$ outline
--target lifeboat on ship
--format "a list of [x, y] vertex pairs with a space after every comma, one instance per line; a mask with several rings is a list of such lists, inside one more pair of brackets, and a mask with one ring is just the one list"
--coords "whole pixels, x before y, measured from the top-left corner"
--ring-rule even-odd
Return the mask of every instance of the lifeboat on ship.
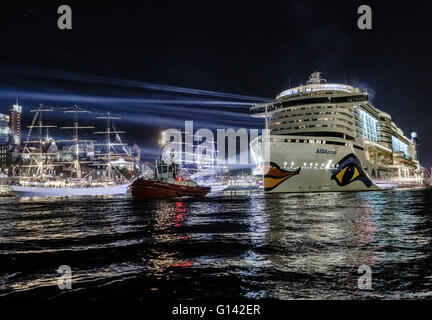
[[132, 197], [136, 199], [158, 199], [182, 197], [204, 197], [210, 192], [211, 188], [200, 186], [194, 181], [182, 176], [180, 167], [174, 163], [169, 164], [164, 162], [160, 156], [156, 161], [155, 169], [156, 179], [148, 179], [140, 177], [133, 182], [130, 187]]

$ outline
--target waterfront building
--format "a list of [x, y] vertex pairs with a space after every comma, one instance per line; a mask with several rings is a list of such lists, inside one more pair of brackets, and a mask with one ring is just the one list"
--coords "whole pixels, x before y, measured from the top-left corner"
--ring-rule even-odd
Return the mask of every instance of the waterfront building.
[[20, 145], [21, 141], [21, 135], [22, 115], [22, 106], [20, 106], [17, 101], [17, 103], [13, 105], [9, 115], [10, 119], [10, 128], [13, 140], [13, 144], [18, 145]]
[[3, 172], [7, 166], [9, 162], [9, 144], [11, 136], [11, 134], [9, 124], [9, 116], [5, 114], [0, 114], [0, 170]]

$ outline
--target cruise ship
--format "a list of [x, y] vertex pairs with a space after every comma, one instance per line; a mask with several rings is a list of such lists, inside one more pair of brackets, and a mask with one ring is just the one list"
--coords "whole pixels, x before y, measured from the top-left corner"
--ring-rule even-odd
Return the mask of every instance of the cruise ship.
[[414, 131], [408, 139], [404, 133], [392, 120], [391, 115], [378, 109], [369, 100], [367, 91], [349, 85], [328, 83], [319, 72], [313, 72], [305, 85], [288, 89], [280, 93], [274, 101], [253, 105], [251, 109], [253, 117], [265, 117], [266, 129], [263, 134], [251, 142], [252, 155], [258, 165], [262, 168], [264, 177], [264, 189], [266, 193], [289, 192], [361, 191], [390, 188], [423, 186], [424, 182], [424, 170], [419, 163], [418, 152], [417, 135]]

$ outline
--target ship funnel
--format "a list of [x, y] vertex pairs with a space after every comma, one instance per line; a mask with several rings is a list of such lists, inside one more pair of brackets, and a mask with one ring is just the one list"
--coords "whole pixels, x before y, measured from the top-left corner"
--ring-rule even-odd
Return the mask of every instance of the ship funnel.
[[314, 84], [327, 83], [327, 80], [321, 77], [321, 72], [314, 71], [309, 77], [309, 81], [308, 79], [307, 84]]

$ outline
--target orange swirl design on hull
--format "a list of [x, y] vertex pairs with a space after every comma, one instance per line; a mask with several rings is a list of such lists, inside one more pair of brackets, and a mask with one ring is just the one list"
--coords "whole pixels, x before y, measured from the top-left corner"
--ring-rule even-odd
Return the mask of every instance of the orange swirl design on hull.
[[269, 166], [265, 166], [263, 167], [264, 177], [264, 190], [266, 191], [270, 191], [272, 190], [291, 177], [300, 173], [300, 171], [301, 167], [294, 171], [289, 171], [282, 169], [275, 163], [271, 162]]

